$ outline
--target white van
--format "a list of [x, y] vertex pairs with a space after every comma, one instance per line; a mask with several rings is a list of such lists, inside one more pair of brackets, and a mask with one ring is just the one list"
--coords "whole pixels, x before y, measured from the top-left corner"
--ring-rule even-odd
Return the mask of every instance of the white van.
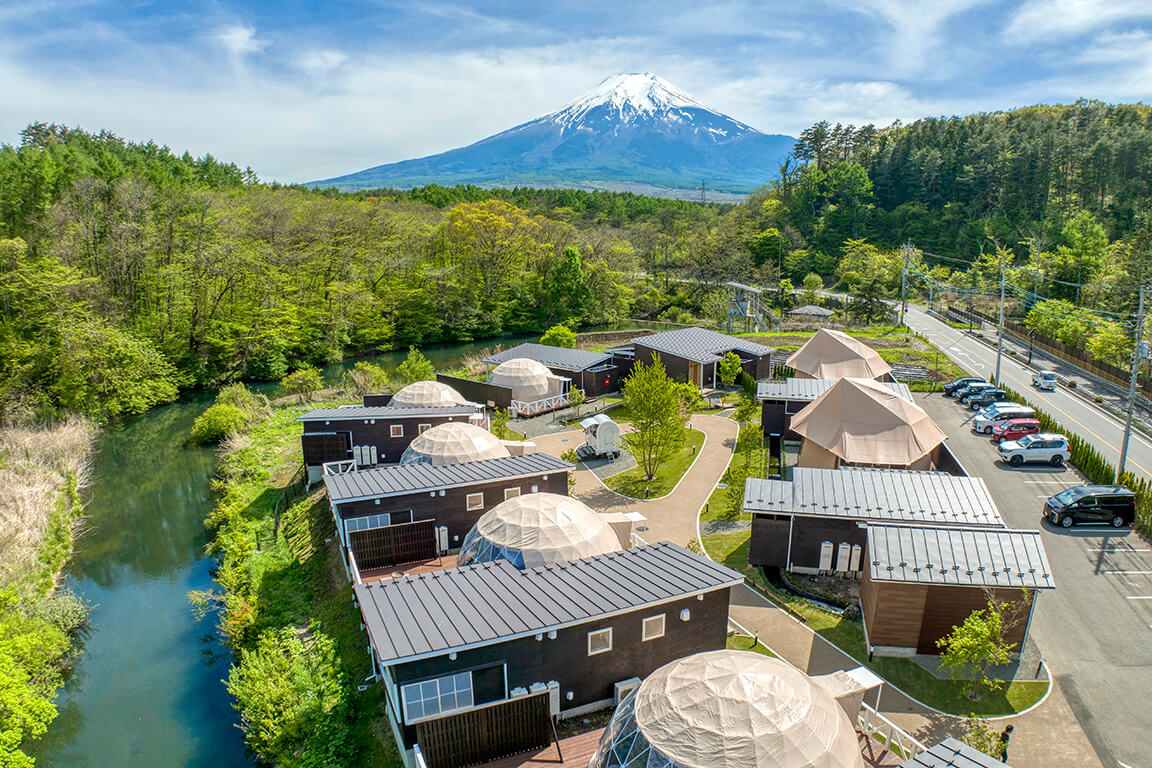
[[1016, 404], [999, 408], [989, 414], [980, 413], [973, 420], [973, 430], [979, 433], [991, 434], [997, 424], [1013, 419], [1036, 418], [1036, 413], [1033, 408]]

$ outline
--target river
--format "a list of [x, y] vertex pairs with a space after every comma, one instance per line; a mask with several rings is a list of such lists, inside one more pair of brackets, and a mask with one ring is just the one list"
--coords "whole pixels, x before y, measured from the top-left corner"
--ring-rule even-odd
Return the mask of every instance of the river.
[[[92, 623], [79, 664], [58, 697], [59, 715], [44, 738], [30, 747], [39, 765], [57, 768], [144, 766], [151, 768], [226, 768], [250, 764], [222, 679], [228, 671], [229, 655], [214, 636], [212, 619], [196, 622], [187, 598], [189, 591], [211, 588], [211, 560], [205, 556], [206, 534], [201, 524], [214, 503], [209, 484], [214, 471], [214, 451], [184, 444], [193, 421], [212, 401], [212, 393], [198, 393], [105, 430], [99, 439], [92, 484], [86, 493], [86, 519], [65, 575], [67, 584], [93, 606]], [[523, 341], [530, 337], [508, 337], [471, 343], [428, 347], [423, 353], [439, 368], [490, 347]], [[392, 369], [407, 353], [395, 352], [367, 359]], [[325, 379], [335, 383], [352, 362], [325, 368]], [[280, 394], [274, 384], [257, 388], [271, 395]]]

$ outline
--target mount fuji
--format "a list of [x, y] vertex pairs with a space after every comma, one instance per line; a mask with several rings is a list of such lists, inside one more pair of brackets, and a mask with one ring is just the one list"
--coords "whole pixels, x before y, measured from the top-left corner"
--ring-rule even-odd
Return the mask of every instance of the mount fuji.
[[615, 75], [557, 111], [458, 149], [422, 158], [388, 164], [309, 184], [346, 190], [389, 187], [404, 188], [434, 183], [444, 185], [469, 184], [492, 187], [526, 186], [624, 190], [676, 197], [697, 197], [703, 183], [715, 198], [745, 194], [778, 174], [778, 163], [791, 149], [795, 139], [786, 135], [766, 134], [710, 108], [662, 78], [646, 73]]

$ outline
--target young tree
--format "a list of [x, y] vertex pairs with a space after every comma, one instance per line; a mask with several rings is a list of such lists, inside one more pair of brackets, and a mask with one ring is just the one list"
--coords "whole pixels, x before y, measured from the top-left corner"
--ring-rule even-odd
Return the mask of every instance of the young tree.
[[510, 420], [510, 413], [505, 409], [498, 409], [492, 415], [490, 419], [491, 432], [501, 439], [509, 439], [508, 434], [508, 424]]
[[581, 406], [585, 403], [586, 397], [582, 389], [572, 388], [568, 394], [568, 402], [569, 406], [575, 409], [576, 417], [579, 418]]
[[1008, 663], [1016, 643], [1007, 641], [1007, 633], [1026, 617], [1030, 598], [1027, 592], [1019, 601], [1002, 601], [986, 590], [987, 608], [973, 612], [960, 627], [954, 627], [952, 633], [936, 642], [942, 650], [940, 667], [955, 679], [968, 681], [969, 685], [966, 695], [971, 700], [978, 701], [985, 689], [995, 691], [1004, 685], [1003, 681], [989, 676], [989, 671], [996, 666]]
[[814, 272], [810, 272], [803, 278], [803, 290], [800, 301], [802, 305], [809, 305], [818, 306], [820, 303], [820, 297], [818, 291], [823, 289], [824, 286], [822, 278]]
[[637, 363], [624, 382], [623, 401], [632, 421], [633, 431], [626, 433], [623, 437], [646, 479], [652, 479], [662, 464], [669, 459], [684, 442], [686, 431], [686, 418], [676, 384], [669, 378], [658, 354], [651, 364]]
[[962, 739], [967, 745], [991, 757], [999, 757], [1002, 746], [1000, 735], [990, 726], [988, 722], [972, 714], [965, 721], [965, 733]]
[[730, 386], [734, 383], [741, 370], [741, 362], [739, 356], [732, 351], [728, 351], [719, 363], [718, 367], [719, 377], [724, 384]]
[[877, 276], [872, 276], [859, 281], [850, 292], [849, 312], [862, 319], [867, 323], [872, 323], [877, 317], [882, 317], [885, 311], [884, 300], [888, 294], [881, 281]]
[[756, 400], [745, 393], [740, 397], [734, 412], [733, 417], [740, 426], [741, 430], [753, 420], [756, 416], [758, 408], [758, 404]]
[[1119, 367], [1125, 367], [1130, 364], [1133, 345], [1133, 339], [1129, 331], [1119, 324], [1113, 321], [1101, 321], [1087, 343], [1088, 352], [1095, 358]]
[[349, 373], [348, 377], [356, 394], [360, 396], [375, 391], [386, 389], [389, 384], [389, 377], [387, 371], [381, 367], [365, 361], [359, 361]]
[[294, 371], [280, 381], [280, 385], [285, 389], [295, 393], [302, 402], [310, 399], [311, 395], [322, 388], [323, 384], [320, 372], [316, 367], [308, 366]]
[[434, 366], [416, 347], [410, 347], [408, 355], [404, 362], [398, 365], [395, 370], [395, 377], [400, 387], [422, 380], [434, 380], [436, 375]]
[[556, 324], [547, 330], [542, 336], [540, 340], [540, 344], [571, 349], [576, 347], [576, 334], [568, 327], [562, 324]]

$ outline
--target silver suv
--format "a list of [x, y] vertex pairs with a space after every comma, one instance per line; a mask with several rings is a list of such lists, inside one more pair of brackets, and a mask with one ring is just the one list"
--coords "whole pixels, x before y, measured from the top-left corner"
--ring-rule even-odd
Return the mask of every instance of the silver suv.
[[1064, 435], [1049, 433], [1026, 435], [1016, 441], [1005, 441], [997, 445], [1001, 460], [1013, 466], [1019, 466], [1025, 463], [1048, 463], [1054, 466], [1061, 466], [1070, 456], [1068, 440]]

